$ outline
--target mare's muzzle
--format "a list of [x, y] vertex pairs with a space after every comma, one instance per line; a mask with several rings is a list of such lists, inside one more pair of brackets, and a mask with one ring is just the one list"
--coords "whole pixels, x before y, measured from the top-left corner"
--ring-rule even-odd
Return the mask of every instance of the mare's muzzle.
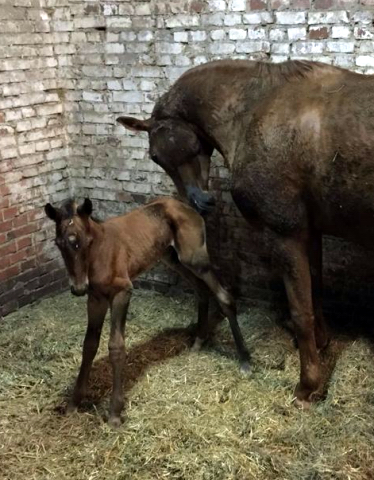
[[76, 296], [83, 296], [86, 294], [88, 290], [88, 286], [78, 287], [76, 287], [72, 285], [71, 288], [71, 293]]
[[215, 205], [215, 201], [214, 197], [210, 194], [201, 190], [196, 187], [187, 187], [186, 190], [188, 200], [191, 206], [201, 215], [207, 214], [212, 211]]

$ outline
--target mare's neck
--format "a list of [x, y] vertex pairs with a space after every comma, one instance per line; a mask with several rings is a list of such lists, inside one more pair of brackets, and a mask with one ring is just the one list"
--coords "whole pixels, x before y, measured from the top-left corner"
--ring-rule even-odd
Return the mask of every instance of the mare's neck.
[[288, 81], [292, 75], [301, 77], [312, 68], [309, 63], [293, 62], [287, 62], [283, 64], [268, 64], [264, 62], [238, 61], [211, 62], [210, 63], [187, 72], [182, 76], [160, 102], [160, 107], [170, 116], [177, 116], [196, 126], [210, 144], [222, 154], [228, 167], [231, 167], [236, 156], [237, 148], [245, 136], [255, 108], [264, 99], [273, 91]]

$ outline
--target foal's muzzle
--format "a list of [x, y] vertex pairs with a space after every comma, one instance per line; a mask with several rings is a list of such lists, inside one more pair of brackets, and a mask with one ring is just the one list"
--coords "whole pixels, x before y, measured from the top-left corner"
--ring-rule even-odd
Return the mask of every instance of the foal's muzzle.
[[215, 205], [215, 201], [214, 197], [210, 194], [201, 190], [196, 187], [187, 187], [186, 190], [188, 200], [191, 206], [201, 215], [207, 214], [212, 211]]
[[76, 296], [83, 296], [87, 293], [88, 289], [88, 286], [79, 287], [71, 286], [71, 293]]

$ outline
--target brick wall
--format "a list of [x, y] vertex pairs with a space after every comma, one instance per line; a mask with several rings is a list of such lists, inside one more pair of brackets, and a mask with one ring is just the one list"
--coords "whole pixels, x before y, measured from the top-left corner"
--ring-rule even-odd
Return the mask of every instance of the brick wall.
[[[8, 193], [10, 206], [36, 214], [35, 231], [31, 236], [32, 248], [40, 250], [39, 265], [48, 265], [43, 258], [54, 260], [56, 251], [50, 241], [51, 227], [44, 229], [40, 209], [47, 197], [58, 201], [72, 192], [79, 197], [90, 195], [101, 217], [124, 212], [154, 196], [174, 192], [172, 183], [163, 171], [148, 159], [146, 134], [135, 135], [116, 125], [115, 118], [120, 114], [148, 116], [156, 99], [186, 69], [212, 59], [229, 57], [270, 60], [276, 62], [292, 58], [309, 58], [369, 73], [374, 72], [374, 0], [207, 0], [144, 1], [22, 0], [0, 0], [9, 13], [1, 13], [3, 56], [6, 71], [0, 71], [0, 87], [4, 96], [0, 107], [5, 135], [0, 139], [13, 156], [1, 161], [0, 172], [5, 183], [21, 193]], [[218, 207], [208, 222], [208, 232], [214, 259], [229, 283], [237, 287], [243, 295], [265, 300], [279, 296], [280, 282], [273, 270], [265, 239], [247, 226], [236, 210], [227, 191], [228, 173], [218, 155], [211, 169], [211, 184], [218, 198]], [[328, 297], [347, 307], [351, 303], [369, 304], [372, 291], [370, 285], [374, 264], [367, 261], [366, 254], [359, 249], [339, 240], [325, 239], [326, 261], [325, 272]], [[177, 279], [160, 269], [143, 276], [145, 282], [152, 282], [161, 288], [175, 283]], [[32, 174], [27, 178], [21, 171], [29, 160]], [[26, 104], [18, 105], [20, 97]], [[35, 84], [26, 81], [35, 78]], [[4, 179], [5, 172], [11, 180]]]
[[[212, 59], [230, 57], [271, 60], [277, 62], [292, 58], [309, 58], [369, 73], [374, 71], [373, 21], [374, 2], [338, 0], [270, 0], [221, 0], [197, 1], [108, 2], [104, 4], [90, 3], [91, 11], [84, 21], [96, 21], [101, 30], [91, 33], [86, 42], [76, 46], [71, 62], [79, 65], [80, 77], [74, 92], [77, 108], [70, 117], [75, 130], [72, 139], [72, 154], [70, 167], [72, 188], [79, 196], [90, 195], [102, 215], [119, 214], [155, 195], [166, 194], [174, 191], [170, 180], [147, 156], [147, 134], [134, 135], [113, 122], [118, 114], [148, 116], [157, 97], [163, 93], [176, 78], [189, 68]], [[211, 169], [211, 184], [219, 200], [217, 210], [208, 221], [208, 232], [215, 262], [221, 269], [228, 283], [237, 287], [243, 295], [264, 300], [280, 297], [281, 283], [273, 269], [274, 263], [263, 237], [252, 231], [239, 215], [227, 191], [228, 173], [218, 156]], [[327, 296], [349, 311], [349, 304], [369, 304], [372, 292], [369, 281], [373, 278], [374, 264], [369, 262], [365, 253], [340, 240], [325, 239], [326, 262], [325, 271]], [[177, 280], [160, 268], [143, 277], [160, 285], [173, 283]]]
[[15, 309], [44, 295], [63, 288], [65, 276], [52, 245], [45, 240], [51, 237], [52, 229], [50, 225], [46, 225], [42, 208], [47, 199], [58, 201], [68, 196], [67, 148], [66, 125], [64, 119], [64, 90], [67, 86], [65, 81], [60, 79], [58, 71], [61, 60], [57, 57], [60, 45], [68, 39], [53, 29], [48, 12], [40, 7], [41, 2], [34, 0], [1, 0], [0, 5], [0, 317]]

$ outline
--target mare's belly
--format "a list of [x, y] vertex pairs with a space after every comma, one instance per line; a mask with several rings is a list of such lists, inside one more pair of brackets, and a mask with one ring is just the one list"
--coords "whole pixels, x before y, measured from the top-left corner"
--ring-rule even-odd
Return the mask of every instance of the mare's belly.
[[317, 202], [314, 206], [313, 213], [313, 219], [315, 226], [325, 234], [343, 238], [369, 248], [374, 248], [374, 197], [372, 202], [363, 193], [361, 198], [359, 193], [348, 195], [338, 195], [338, 192], [331, 192], [331, 194], [321, 202]]

